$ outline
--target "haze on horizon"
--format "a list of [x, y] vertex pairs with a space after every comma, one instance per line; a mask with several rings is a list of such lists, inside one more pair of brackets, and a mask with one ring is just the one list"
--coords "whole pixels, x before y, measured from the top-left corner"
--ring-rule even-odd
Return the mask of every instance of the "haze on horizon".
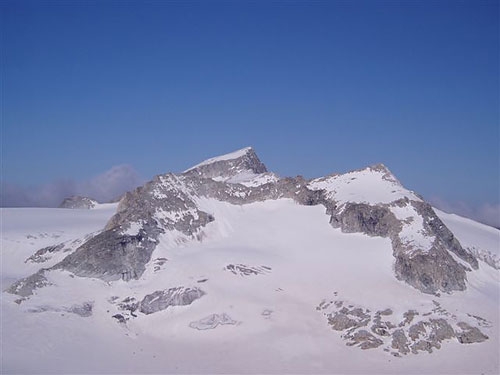
[[313, 177], [356, 169], [383, 161], [405, 186], [421, 194], [435, 206], [500, 227], [499, 50], [499, 2], [483, 1], [409, 3], [405, 2], [254, 2], [76, 3], [64, 1], [4, 1], [1, 5], [2, 100], [1, 137], [1, 206], [56, 206], [67, 195], [83, 194], [107, 201], [160, 173], [179, 172], [207, 158], [252, 145], [266, 166], [280, 175]]

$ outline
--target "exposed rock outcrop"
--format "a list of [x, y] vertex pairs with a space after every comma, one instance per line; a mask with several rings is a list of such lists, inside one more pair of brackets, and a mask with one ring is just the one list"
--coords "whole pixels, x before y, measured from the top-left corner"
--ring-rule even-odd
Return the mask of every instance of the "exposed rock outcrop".
[[[468, 314], [452, 314], [435, 301], [421, 313], [415, 310], [408, 310], [403, 315], [403, 320], [389, 309], [380, 310], [374, 313], [364, 307], [342, 300], [332, 300], [328, 302], [324, 300], [317, 306], [316, 310], [322, 312], [332, 329], [340, 333], [340, 337], [345, 340], [347, 346], [356, 346], [362, 349], [374, 349], [379, 347], [395, 356], [414, 354], [424, 351], [429, 353], [441, 348], [442, 344], [451, 340], [455, 340], [462, 344], [481, 342], [489, 339], [475, 324], [481, 327], [491, 327], [490, 322], [483, 318]], [[468, 323], [460, 319], [468, 320]]]
[[219, 157], [209, 159], [185, 171], [183, 175], [207, 178], [214, 178], [224, 180], [226, 180], [239, 174], [246, 173], [250, 173], [257, 174], [266, 173], [267, 169], [257, 156], [255, 152], [250, 146], [241, 150]]
[[331, 208], [326, 212], [331, 215], [330, 224], [335, 228], [339, 228], [346, 233], [364, 233], [373, 236], [386, 237], [399, 232], [401, 225], [392, 212], [387, 207], [379, 206], [374, 206], [364, 203], [348, 203], [340, 208], [336, 209]]
[[140, 303], [139, 307], [139, 311], [147, 315], [163, 310], [173, 306], [182, 306], [189, 305], [194, 301], [206, 294], [200, 288], [192, 288], [178, 287], [176, 288], [172, 288], [165, 290], [160, 290], [145, 296]]
[[41, 288], [45, 286], [51, 285], [45, 275], [46, 269], [41, 269], [36, 273], [27, 277], [17, 281], [9, 287], [6, 291], [13, 294], [16, 294], [22, 297], [26, 297], [31, 296], [36, 289]]
[[53, 245], [45, 247], [39, 250], [34, 254], [26, 259], [24, 263], [31, 262], [38, 263], [42, 263], [49, 259], [50, 257], [49, 255], [63, 250], [65, 246], [62, 242], [61, 244]]
[[[466, 289], [466, 271], [478, 268], [477, 259], [468, 251], [463, 248], [451, 232], [437, 216], [430, 205], [419, 200], [399, 199], [389, 203], [379, 203], [375, 205], [367, 203], [339, 202], [325, 198], [327, 210], [327, 214], [331, 215], [330, 222], [334, 228], [338, 228], [347, 233], [364, 233], [371, 236], [387, 237], [391, 239], [395, 261], [395, 273], [397, 278], [404, 281], [425, 293], [449, 292]], [[394, 212], [398, 212], [404, 210], [415, 214], [407, 217], [397, 217]], [[454, 256], [458, 257], [462, 262], [455, 260]], [[415, 223], [417, 217], [421, 224]], [[327, 190], [323, 196], [329, 196]]]
[[461, 331], [457, 333], [457, 338], [459, 342], [464, 344], [477, 343], [482, 342], [488, 339], [488, 336], [484, 335], [477, 327], [470, 326], [470, 325], [464, 322], [459, 322], [458, 325], [461, 329]]
[[71, 272], [78, 276], [89, 277], [97, 277], [108, 281], [121, 279], [126, 281], [140, 277], [144, 271], [146, 263], [151, 259], [151, 255], [157, 244], [157, 240], [158, 236], [161, 232], [157, 226], [146, 223], [137, 235], [122, 234], [118, 228], [102, 232], [91, 239], [84, 244], [73, 253], [69, 255], [53, 267], [53, 269], [63, 269]]
[[60, 205], [59, 208], [78, 209], [90, 209], [95, 207], [98, 203], [97, 201], [93, 199], [88, 197], [78, 196], [70, 196], [72, 197], [65, 198]]

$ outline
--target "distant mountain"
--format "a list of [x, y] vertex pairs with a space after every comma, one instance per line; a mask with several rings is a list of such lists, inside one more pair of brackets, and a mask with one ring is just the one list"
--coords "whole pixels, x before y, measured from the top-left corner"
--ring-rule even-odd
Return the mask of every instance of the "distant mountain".
[[80, 196], [70, 196], [72, 197], [65, 198], [61, 203], [58, 208], [80, 209], [90, 209], [95, 207], [98, 203], [97, 201], [91, 198]]
[[[486, 348], [494, 348], [498, 342], [498, 274], [498, 248], [500, 232], [492, 228], [488, 237], [468, 233], [483, 233], [486, 227], [473, 222], [458, 221], [434, 209], [417, 194], [403, 187], [386, 166], [379, 164], [355, 171], [308, 180], [301, 177], [280, 177], [268, 171], [251, 147], [206, 160], [179, 174], [167, 173], [124, 195], [104, 229], [73, 242], [55, 243], [37, 250], [26, 259], [35, 272], [13, 283], [8, 289], [17, 303], [30, 311], [60, 311], [107, 321], [106, 330], [112, 330], [116, 321], [129, 333], [152, 335], [149, 316], [156, 316], [155, 324], [164, 324], [167, 335], [177, 330], [190, 345], [205, 347], [203, 332], [218, 329], [218, 340], [226, 340], [225, 332], [239, 338], [252, 333], [255, 345], [266, 337], [262, 332], [272, 329], [271, 340], [286, 340], [281, 325], [297, 338], [307, 321], [317, 323], [310, 355], [326, 373], [335, 371], [318, 346], [333, 328], [349, 346], [378, 350], [400, 356], [439, 349], [450, 340], [461, 344], [487, 341]], [[240, 372], [238, 367], [218, 367], [200, 360], [200, 367], [189, 367], [184, 361], [180, 367], [213, 372], [229, 370]], [[292, 368], [278, 367], [278, 372], [315, 370], [307, 365]], [[388, 368], [380, 364], [374, 367], [356, 367], [361, 371], [385, 372]], [[87, 198], [77, 197], [68, 202], [67, 206], [87, 205]], [[231, 347], [229, 363], [241, 361], [237, 350]], [[344, 352], [336, 345], [328, 355], [334, 358]], [[498, 356], [486, 364], [494, 369], [498, 367]], [[267, 357], [256, 346], [252, 355]], [[288, 316], [297, 326], [284, 324]], [[267, 372], [255, 363], [255, 372]], [[454, 369], [453, 365], [443, 365], [444, 370]]]

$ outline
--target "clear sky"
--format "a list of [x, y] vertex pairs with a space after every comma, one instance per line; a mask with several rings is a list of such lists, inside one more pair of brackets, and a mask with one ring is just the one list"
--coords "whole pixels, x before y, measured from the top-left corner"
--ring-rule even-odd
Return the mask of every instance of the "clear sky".
[[464, 1], [251, 1], [117, 2], [109, 1], [1, 1], [2, 88], [2, 204], [53, 204], [53, 195], [79, 188], [112, 183], [130, 185], [168, 171], [179, 172], [206, 158], [251, 145], [269, 169], [281, 175], [302, 175], [312, 177], [359, 168], [382, 161], [407, 187], [442, 205], [477, 213], [485, 208], [498, 217], [500, 204], [499, 191], [499, 2], [486, 0]]

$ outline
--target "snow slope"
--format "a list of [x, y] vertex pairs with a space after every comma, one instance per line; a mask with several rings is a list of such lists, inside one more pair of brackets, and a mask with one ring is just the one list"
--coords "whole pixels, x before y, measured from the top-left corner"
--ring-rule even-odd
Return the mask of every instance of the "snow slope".
[[[2, 251], [2, 272], [1, 276], [2, 290], [15, 280], [33, 273], [40, 268], [39, 264], [24, 261], [38, 250], [47, 246], [67, 243], [68, 247], [74, 242], [73, 247], [81, 243], [85, 237], [102, 230], [107, 221], [115, 213], [118, 203], [98, 204], [92, 209], [34, 208], [0, 208], [1, 222], [1, 233], [0, 244]], [[62, 257], [56, 257], [52, 264]]]
[[223, 181], [228, 183], [237, 184], [241, 184], [248, 187], [254, 187], [262, 185], [267, 183], [279, 181], [279, 177], [272, 173], [262, 173], [258, 174], [250, 172], [244, 172], [230, 178], [218, 177], [212, 178], [216, 181]]
[[[146, 271], [139, 280], [105, 282], [99, 279], [72, 277], [67, 271], [53, 271], [47, 276], [54, 285], [39, 289], [33, 297], [19, 304], [14, 302], [18, 296], [2, 293], [2, 373], [281, 373], [375, 374], [470, 373], [498, 374], [500, 272], [484, 264], [469, 276], [467, 291], [439, 296], [424, 294], [394, 278], [392, 249], [389, 240], [356, 233], [348, 234], [332, 228], [323, 206], [301, 206], [288, 199], [235, 205], [201, 197], [197, 202], [201, 209], [213, 215], [216, 219], [205, 227], [203, 241], [172, 241], [172, 234], [163, 234]], [[397, 358], [384, 351], [391, 343], [387, 339], [380, 348], [365, 351], [349, 346], [329, 325], [320, 307], [334, 300], [373, 311], [392, 310], [390, 318], [396, 323], [403, 320], [403, 314], [412, 308], [420, 312], [416, 320], [449, 315], [450, 321], [463, 321], [475, 325], [478, 315], [487, 322], [481, 329], [490, 338], [483, 343], [464, 345], [450, 339], [431, 354], [422, 352]], [[24, 264], [24, 259], [41, 247], [78, 237], [101, 228], [116, 206], [92, 210], [2, 209], [2, 281], [20, 278], [32, 272], [35, 266]], [[200, 287], [206, 294], [187, 306], [176, 306], [150, 315], [138, 314], [121, 324], [111, 316], [122, 312], [116, 302], [131, 297], [138, 300], [158, 289], [180, 287]], [[482, 237], [485, 229], [460, 219], [456, 234], [459, 239]], [[84, 317], [74, 313], [74, 307], [93, 302], [92, 315]]]
[[455, 214], [451, 214], [435, 209], [436, 213], [446, 225], [455, 235], [463, 246], [468, 249], [480, 259], [486, 262], [490, 265], [498, 269], [500, 268], [500, 230], [474, 221]]
[[327, 191], [327, 197], [339, 202], [341, 204], [346, 202], [365, 203], [373, 205], [390, 203], [399, 199], [407, 197], [411, 200], [421, 201], [421, 199], [414, 193], [405, 189], [384, 165], [380, 164], [371, 167], [338, 175], [323, 177], [313, 180], [309, 183], [309, 187], [314, 190], [318, 190], [323, 189]]

